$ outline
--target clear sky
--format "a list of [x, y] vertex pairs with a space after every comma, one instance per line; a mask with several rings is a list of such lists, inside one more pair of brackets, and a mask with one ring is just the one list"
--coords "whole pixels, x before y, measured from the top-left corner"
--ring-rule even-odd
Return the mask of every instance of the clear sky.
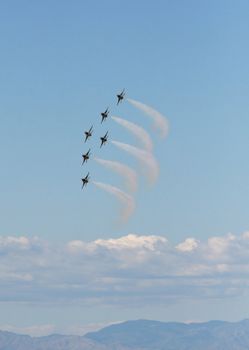
[[[234, 262], [229, 261], [224, 249], [243, 252], [236, 262], [247, 273], [247, 246], [249, 181], [248, 177], [249, 121], [249, 46], [248, 1], [117, 1], [45, 1], [39, 2], [10, 0], [0, 2], [0, 121], [0, 157], [1, 161], [0, 182], [0, 241], [2, 265], [12, 267], [1, 271], [2, 284], [0, 326], [7, 324], [18, 327], [51, 324], [62, 328], [74, 324], [98, 323], [143, 317], [168, 320], [240, 319], [245, 317], [246, 283], [236, 271], [229, 269]], [[89, 148], [83, 141], [83, 132], [93, 124], [95, 128], [94, 137], [89, 144], [96, 156], [136, 164], [131, 159], [109, 143], [100, 150], [96, 139], [108, 129], [113, 140], [135, 143], [129, 133], [109, 119], [101, 127], [99, 113], [109, 106], [112, 113], [141, 125], [150, 132], [150, 121], [125, 101], [117, 109], [115, 94], [125, 88], [128, 96], [152, 106], [167, 116], [171, 127], [168, 138], [162, 141], [152, 132], [156, 156], [160, 165], [159, 181], [151, 188], [141, 177], [136, 198], [136, 211], [125, 225], [117, 226], [118, 206], [114, 199], [91, 184], [81, 192], [81, 178], [89, 169], [92, 179], [123, 188], [120, 178], [93, 162], [81, 167], [81, 154]], [[176, 270], [169, 287], [156, 282], [153, 291], [146, 289], [152, 281], [141, 272], [151, 270], [152, 276], [156, 265], [159, 269], [183, 260], [199, 271], [198, 291], [191, 291], [190, 284], [183, 282], [187, 292], [178, 297], [180, 286], [179, 277], [185, 274], [182, 267]], [[217, 293], [206, 288], [209, 299], [196, 298], [204, 292], [200, 280], [208, 276], [218, 280], [217, 272], [235, 274], [233, 283], [222, 274], [224, 282]], [[113, 279], [122, 277], [124, 273], [132, 286], [132, 275], [140, 285], [133, 293], [128, 287], [124, 290]], [[146, 256], [146, 263], [137, 270], [137, 262], [124, 271], [129, 255]], [[69, 287], [59, 302], [55, 297], [59, 285]], [[88, 277], [92, 273], [97, 281], [78, 280], [82, 272], [80, 265]], [[55, 276], [62, 275], [62, 266], [67, 270], [68, 276], [56, 282]], [[193, 312], [192, 297], [199, 299], [199, 307]], [[94, 249], [95, 258], [86, 263], [89, 250]], [[162, 261], [150, 256], [149, 252], [156, 252], [164, 257]], [[124, 261], [120, 262], [114, 252], [117, 246]], [[74, 251], [82, 247], [83, 261]], [[170, 252], [164, 246], [163, 238], [169, 240]], [[120, 266], [115, 272], [111, 270], [112, 263]], [[127, 252], [127, 244], [137, 251]], [[161, 301], [148, 306], [153, 298]], [[236, 312], [227, 310], [227, 305], [233, 306]], [[77, 239], [79, 247], [70, 247]], [[76, 284], [81, 292], [74, 294]], [[40, 287], [44, 296], [37, 296]], [[170, 303], [173, 298], [176, 302], [174, 308]], [[135, 234], [125, 241], [127, 234]], [[98, 277], [104, 285], [97, 285]], [[104, 239], [100, 245], [94, 241]], [[50, 271], [49, 278], [43, 269]], [[93, 283], [95, 287], [84, 289]], [[191, 236], [193, 241], [184, 241]], [[191, 254], [186, 258], [185, 251]]]

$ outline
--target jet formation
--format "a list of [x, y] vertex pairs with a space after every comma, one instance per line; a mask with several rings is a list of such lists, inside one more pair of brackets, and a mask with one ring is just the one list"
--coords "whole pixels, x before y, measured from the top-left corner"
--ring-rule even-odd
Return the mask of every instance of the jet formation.
[[[93, 133], [93, 124], [88, 131], [87, 129], [84, 133], [85, 137], [84, 139], [84, 143], [85, 143], [92, 137]], [[84, 165], [90, 159], [91, 153], [91, 149], [89, 148], [87, 152], [84, 154], [82, 154], [82, 165]], [[101, 125], [107, 119], [110, 112], [109, 107], [104, 110], [106, 111], [100, 113], [101, 117]], [[86, 176], [81, 179], [82, 183], [82, 189], [88, 184], [90, 179], [90, 176], [89, 171]], [[117, 106], [124, 99], [125, 93], [125, 89], [123, 89], [122, 92], [116, 95], [117, 99]], [[100, 138], [101, 143], [100, 144], [100, 148], [107, 143], [108, 139], [108, 130], [103, 137], [102, 135]]]

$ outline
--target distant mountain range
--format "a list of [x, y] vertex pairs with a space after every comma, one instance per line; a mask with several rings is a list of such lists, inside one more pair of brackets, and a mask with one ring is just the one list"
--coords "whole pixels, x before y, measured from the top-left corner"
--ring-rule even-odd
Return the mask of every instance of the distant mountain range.
[[77, 336], [53, 335], [42, 337], [32, 337], [25, 335], [18, 335], [10, 332], [0, 331], [0, 350], [249, 350], [249, 319], [234, 323], [219, 321], [212, 321], [205, 323], [194, 323], [190, 324], [178, 323], [172, 323], [144, 320], [138, 320], [136, 321], [128, 321], [123, 323], [112, 325], [95, 332], [89, 333], [84, 336]]

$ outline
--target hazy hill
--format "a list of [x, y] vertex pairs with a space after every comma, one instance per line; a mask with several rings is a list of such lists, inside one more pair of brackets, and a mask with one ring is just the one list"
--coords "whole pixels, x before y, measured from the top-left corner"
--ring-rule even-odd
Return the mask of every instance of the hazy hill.
[[118, 346], [123, 345], [129, 349], [168, 350], [241, 350], [249, 349], [249, 320], [245, 320], [237, 323], [233, 323], [218, 321], [212, 321], [205, 323], [186, 324], [182, 323], [170, 323], [140, 320], [141, 321], [131, 321], [120, 324], [113, 325], [105, 328], [97, 332], [87, 334], [86, 337], [106, 345], [111, 349], [119, 349]]
[[119, 349], [119, 345], [121, 344], [129, 349], [168, 350], [228, 350], [241, 350], [249, 349], [249, 320], [245, 320], [237, 323], [233, 323], [218, 321], [212, 321], [205, 323], [186, 324], [180, 323], [168, 323], [153, 321], [140, 320], [138, 321], [130, 321], [120, 324], [113, 325], [105, 328], [97, 332], [87, 334], [86, 337], [106, 345], [111, 349]]
[[201, 350], [249, 350], [249, 320], [233, 323], [218, 321], [212, 321], [205, 323], [188, 324], [178, 323], [168, 323], [155, 321], [139, 320], [126, 322], [107, 327], [97, 332], [89, 333], [83, 337], [77, 336], [73, 336], [53, 335], [45, 337], [39, 337], [33, 338], [26, 335], [18, 335], [13, 333], [0, 331], [0, 350]]
[[95, 344], [95, 342], [89, 339], [83, 337], [77, 336], [52, 335], [44, 337], [37, 337], [33, 338], [29, 336], [25, 335], [18, 335], [14, 333], [0, 331], [0, 350], [106, 350], [108, 349], [100, 344]]

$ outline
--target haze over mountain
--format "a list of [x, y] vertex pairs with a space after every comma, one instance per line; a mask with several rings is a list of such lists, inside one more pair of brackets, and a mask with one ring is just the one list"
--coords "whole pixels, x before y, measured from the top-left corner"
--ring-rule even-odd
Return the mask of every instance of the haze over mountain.
[[99, 331], [86, 334], [85, 336], [49, 335], [51, 336], [33, 338], [26, 335], [18, 335], [14, 333], [0, 331], [0, 350], [103, 350], [187, 350], [242, 350], [249, 349], [249, 320], [245, 320], [238, 322], [211, 321], [206, 323], [194, 323], [190, 324], [178, 323], [170, 323], [155, 321], [142, 320], [130, 321], [105, 327]]

